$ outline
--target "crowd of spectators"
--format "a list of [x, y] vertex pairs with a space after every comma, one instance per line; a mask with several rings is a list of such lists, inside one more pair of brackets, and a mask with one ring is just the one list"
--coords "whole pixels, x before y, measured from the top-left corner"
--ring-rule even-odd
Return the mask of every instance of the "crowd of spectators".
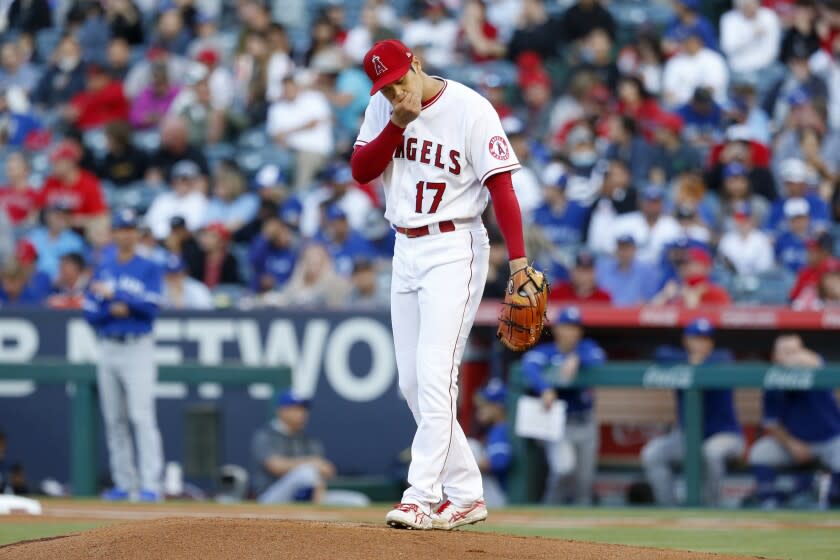
[[[492, 102], [524, 167], [512, 177], [525, 220], [528, 255], [551, 275], [556, 301], [671, 304], [784, 303], [811, 310], [840, 301], [840, 261], [835, 259], [834, 230], [840, 207], [840, 3], [833, 0], [736, 0], [732, 2], [597, 0], [454, 0], [317, 2], [241, 0], [13, 0], [1, 17], [0, 76], [0, 303], [77, 307], [91, 267], [112, 252], [109, 213], [130, 206], [144, 214], [142, 251], [165, 269], [169, 307], [259, 306], [284, 304], [386, 306], [394, 233], [382, 216], [381, 184], [355, 184], [347, 164], [371, 86], [359, 63], [365, 51], [377, 40], [396, 36], [410, 46], [428, 71], [474, 86]], [[498, 297], [504, 284], [504, 258], [495, 258], [485, 295]]]

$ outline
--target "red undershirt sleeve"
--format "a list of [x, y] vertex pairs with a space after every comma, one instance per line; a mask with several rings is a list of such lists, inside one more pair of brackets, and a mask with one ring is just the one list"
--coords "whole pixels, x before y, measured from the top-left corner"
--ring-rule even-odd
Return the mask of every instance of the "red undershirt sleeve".
[[497, 222], [506, 243], [510, 260], [526, 256], [520, 207], [514, 191], [510, 171], [505, 171], [493, 175], [484, 182], [490, 193]]
[[356, 146], [352, 154], [350, 162], [353, 178], [359, 183], [363, 184], [371, 182], [382, 174], [392, 159], [397, 146], [402, 142], [404, 130], [389, 120], [387, 124], [377, 137], [367, 144]]

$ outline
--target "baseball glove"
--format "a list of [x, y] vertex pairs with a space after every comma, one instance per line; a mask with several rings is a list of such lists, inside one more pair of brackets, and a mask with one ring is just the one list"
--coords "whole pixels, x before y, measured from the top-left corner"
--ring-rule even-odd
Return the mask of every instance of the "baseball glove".
[[[544, 325], [547, 321], [546, 313], [547, 301], [549, 290], [548, 284], [543, 273], [527, 266], [511, 274], [507, 287], [501, 313], [499, 317], [499, 324], [497, 336], [506, 347], [514, 351], [524, 351], [534, 346], [540, 338]], [[523, 287], [531, 282], [536, 290], [535, 298], [537, 303], [533, 306]]]

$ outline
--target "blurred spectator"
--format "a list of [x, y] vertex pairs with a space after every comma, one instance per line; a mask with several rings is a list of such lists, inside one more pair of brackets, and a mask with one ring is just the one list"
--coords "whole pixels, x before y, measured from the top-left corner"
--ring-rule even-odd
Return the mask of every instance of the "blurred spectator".
[[267, 304], [281, 306], [291, 304], [316, 307], [324, 305], [328, 300], [331, 293], [342, 286], [343, 282], [335, 272], [330, 254], [322, 244], [312, 242], [303, 248], [297, 261], [291, 278], [282, 290], [266, 294], [264, 300]]
[[756, 228], [756, 221], [753, 216], [750, 202], [742, 202], [735, 206], [733, 214], [735, 228], [725, 233], [721, 239], [718, 248], [719, 253], [736, 273], [740, 275], [758, 275], [772, 269], [774, 265], [774, 257], [773, 248], [769, 237], [763, 232]]
[[236, 258], [229, 249], [231, 233], [222, 223], [211, 223], [202, 230], [199, 237], [199, 244], [201, 248], [201, 252], [197, 254], [194, 262], [188, 262], [189, 270], [192, 277], [202, 282], [211, 290], [220, 285], [236, 285], [241, 284], [240, 270]]
[[371, 48], [374, 43], [385, 39], [396, 38], [396, 34], [381, 18], [375, 2], [367, 1], [362, 9], [359, 24], [349, 30], [342, 49], [354, 64], [361, 65], [365, 53]]
[[327, 166], [322, 175], [325, 179], [321, 187], [309, 192], [302, 200], [302, 211], [299, 225], [301, 233], [304, 237], [313, 237], [323, 230], [324, 224], [323, 210], [325, 205], [331, 205], [340, 209], [345, 215], [351, 230], [360, 231], [365, 225], [369, 215], [374, 209], [374, 205], [370, 197], [358, 187], [352, 176], [351, 168], [346, 162], [340, 161]]
[[682, 135], [684, 124], [682, 118], [677, 114], [661, 112], [657, 117], [654, 133], [654, 143], [652, 148], [651, 163], [652, 178], [662, 183], [670, 182], [682, 174], [697, 171], [702, 168], [701, 156], [696, 149], [685, 141]]
[[[727, 461], [738, 457], [744, 452], [745, 444], [736, 414], [732, 389], [703, 390], [703, 435], [702, 454], [704, 465], [704, 503], [709, 506], [719, 505], [722, 497], [721, 484], [726, 471]], [[641, 457], [647, 480], [652, 486], [657, 505], [677, 506], [673, 466], [683, 462], [685, 455], [683, 428], [684, 424], [684, 394], [682, 390], [677, 390], [678, 425], [673, 427], [669, 433], [650, 440], [642, 450]], [[689, 323], [684, 330], [682, 348], [663, 346], [657, 349], [655, 358], [658, 363], [667, 366], [712, 366], [730, 363], [734, 360], [729, 350], [715, 349], [714, 330], [707, 318], [698, 318]]]
[[607, 118], [607, 139], [609, 143], [606, 150], [605, 157], [609, 159], [621, 159], [630, 167], [633, 184], [643, 184], [648, 180], [652, 165], [653, 153], [651, 147], [639, 131], [636, 118], [614, 114]]
[[189, 231], [197, 231], [205, 222], [208, 201], [201, 188], [201, 170], [193, 161], [184, 160], [177, 163], [172, 169], [172, 190], [163, 192], [156, 196], [145, 216], [146, 222], [156, 238], [161, 239], [167, 237], [172, 219], [177, 216], [183, 218]]
[[496, 228], [488, 229], [488, 234], [490, 242], [489, 265], [488, 273], [482, 297], [489, 299], [503, 299], [509, 276], [509, 267], [507, 253], [502, 235]]
[[158, 15], [156, 26], [152, 38], [152, 44], [165, 50], [181, 55], [185, 55], [192, 37], [190, 30], [185, 24], [182, 13], [174, 4], [166, 5], [165, 3]]
[[483, 0], [467, 0], [464, 4], [461, 16], [459, 38], [470, 61], [474, 63], [479, 63], [500, 58], [506, 54], [506, 46], [499, 40], [497, 28], [487, 20], [486, 7]]
[[786, 71], [772, 87], [765, 97], [764, 108], [772, 119], [775, 130], [783, 129], [790, 113], [796, 106], [808, 103], [813, 99], [821, 104], [825, 103], [828, 97], [827, 85], [823, 79], [812, 73], [809, 64], [809, 58], [812, 54], [804, 45], [795, 45], [787, 55], [784, 61], [786, 65]]
[[81, 46], [83, 61], [98, 64], [102, 62], [105, 56], [108, 41], [110, 37], [110, 30], [105, 17], [102, 4], [95, 2], [78, 2], [73, 6], [68, 14], [65, 24], [68, 30], [73, 30]]
[[336, 128], [335, 134], [338, 141], [337, 152], [341, 153], [349, 148], [355, 140], [361, 120], [370, 99], [369, 91], [372, 84], [364, 71], [357, 67], [348, 67], [344, 54], [338, 47], [320, 52], [313, 60], [311, 69], [317, 72], [316, 87], [328, 100], [332, 107]]
[[283, 87], [275, 85], [269, 91], [269, 64], [271, 55], [266, 37], [262, 32], [250, 31], [245, 35], [235, 58], [233, 70], [235, 98], [237, 105], [242, 106], [249, 124], [256, 125], [264, 121], [271, 95], [282, 93]]
[[[767, 146], [753, 140], [750, 131], [742, 125], [734, 125], [727, 128], [725, 142], [714, 146], [709, 155], [711, 166], [707, 171], [707, 184], [712, 191], [722, 192], [727, 172], [747, 177], [750, 191], [770, 201], [777, 199], [777, 191], [773, 177], [768, 167], [770, 162], [770, 153]], [[728, 168], [728, 164], [737, 164], [741, 167]]]
[[[792, 502], [802, 494], [809, 494], [810, 477], [798, 477], [796, 485], [791, 492], [785, 493], [776, 487], [776, 476], [778, 469], [793, 466], [806, 466], [818, 460], [831, 471], [831, 479], [828, 496], [831, 503], [840, 503], [840, 409], [833, 391], [828, 389], [794, 391], [770, 390], [763, 392], [763, 421], [764, 435], [755, 442], [749, 453], [749, 462], [756, 480], [756, 495], [762, 508], [771, 509], [788, 500]], [[775, 340], [772, 362], [783, 369], [814, 370], [822, 367], [825, 361], [819, 354], [805, 347], [799, 335], [782, 335]]]
[[131, 48], [128, 42], [124, 38], [115, 37], [109, 42], [104, 64], [106, 71], [112, 79], [122, 82], [126, 79], [130, 70], [131, 58]]
[[151, 229], [143, 218], [139, 223], [137, 228], [139, 236], [136, 250], [138, 255], [149, 260], [162, 267], [164, 267], [167, 257], [170, 255], [155, 237]]
[[780, 48], [780, 60], [785, 63], [796, 53], [801, 53], [806, 59], [820, 48], [820, 39], [816, 30], [817, 14], [817, 9], [815, 0], [798, 0], [793, 5], [792, 24], [785, 29]]
[[259, 169], [254, 178], [254, 187], [262, 201], [269, 201], [277, 205], [284, 203], [289, 196], [286, 177], [282, 169], [274, 163], [268, 163]]
[[733, 9], [723, 15], [720, 22], [722, 50], [726, 56], [733, 73], [757, 77], [759, 73], [769, 68], [778, 58], [781, 34], [781, 27], [777, 15], [772, 10], [761, 6], [760, 0], [735, 0]]
[[512, 4], [521, 4], [521, 11], [515, 21], [515, 29], [507, 47], [507, 54], [510, 59], [516, 61], [522, 53], [529, 52], [537, 53], [542, 59], [553, 59], [559, 57], [563, 31], [561, 19], [556, 16], [549, 16], [545, 4], [542, 0], [524, 0]]
[[563, 33], [562, 38], [568, 41], [575, 41], [588, 36], [594, 29], [603, 30], [613, 39], [616, 35], [616, 24], [610, 12], [602, 5], [601, 0], [578, 0], [562, 14], [561, 27]]
[[598, 285], [610, 294], [612, 304], [617, 307], [633, 306], [645, 304], [654, 296], [657, 285], [657, 278], [660, 274], [656, 266], [639, 261], [636, 256], [636, 243], [632, 235], [622, 235], [617, 238], [615, 256], [603, 256], [597, 260], [595, 277]]
[[770, 230], [779, 233], [785, 229], [785, 208], [788, 201], [792, 199], [804, 199], [807, 204], [807, 209], [810, 220], [810, 226], [815, 230], [827, 229], [831, 220], [829, 207], [821, 197], [809, 189], [809, 184], [812, 180], [813, 176], [808, 167], [803, 161], [796, 159], [786, 159], [779, 165], [779, 175], [783, 184], [782, 191], [783, 196], [775, 201], [772, 206], [765, 227]]
[[0, 267], [0, 307], [6, 307], [22, 305], [27, 306], [34, 306], [41, 305], [48, 295], [48, 291], [43, 291], [31, 283], [29, 276], [21, 262], [16, 259], [7, 259]]
[[41, 76], [38, 84], [32, 94], [32, 101], [42, 107], [49, 108], [54, 108], [69, 102], [76, 95], [85, 89], [85, 72], [80, 45], [73, 35], [68, 34], [63, 37], [50, 59], [50, 65]]
[[209, 174], [209, 166], [203, 151], [189, 142], [189, 133], [186, 121], [180, 117], [168, 116], [160, 123], [160, 146], [157, 151], [152, 154], [146, 176], [147, 181], [159, 183], [164, 181], [173, 182], [173, 169], [180, 161], [188, 161], [198, 167], [200, 188], [204, 191], [206, 184], [206, 178]]
[[251, 443], [251, 453], [254, 461], [253, 480], [259, 503], [288, 503], [298, 501], [321, 502], [326, 491], [326, 481], [335, 476], [336, 467], [324, 458], [324, 448], [322, 443], [305, 434], [305, 430], [308, 422], [310, 402], [289, 391], [278, 397], [276, 417], [254, 434]]
[[[202, 51], [209, 50], [215, 53], [222, 59], [226, 59], [231, 53], [233, 46], [228, 43], [225, 37], [221, 32], [219, 19], [217, 14], [211, 13], [207, 9], [206, 5], [204, 10], [196, 14], [194, 27], [195, 33], [195, 38], [191, 41], [188, 51], [189, 56], [196, 58]], [[271, 24], [274, 26], [280, 26], [280, 24]]]
[[595, 303], [609, 304], [611, 300], [611, 295], [597, 285], [595, 271], [595, 256], [587, 250], [583, 249], [576, 255], [574, 264], [570, 273], [570, 280], [556, 283], [552, 286], [549, 295], [549, 300], [558, 302]]
[[[553, 103], [549, 118], [549, 130], [559, 136], [566, 131], [570, 131], [587, 113], [587, 107], [591, 105], [592, 92], [598, 84], [594, 76], [586, 72], [580, 72], [572, 76], [565, 91], [558, 92], [558, 97]], [[563, 139], [558, 137], [555, 141], [558, 145], [562, 143]], [[527, 58], [527, 54], [520, 58]]]
[[64, 140], [50, 153], [50, 160], [52, 164], [52, 173], [45, 181], [40, 192], [41, 198], [40, 202], [42, 207], [61, 205], [69, 209], [71, 213], [73, 227], [84, 227], [93, 221], [106, 215], [108, 209], [100, 183], [95, 175], [79, 167], [79, 161], [82, 155], [80, 149], [68, 140]]
[[315, 19], [311, 25], [309, 46], [304, 55], [303, 60], [305, 66], [309, 67], [316, 56], [325, 50], [332, 49], [336, 44], [340, 44], [337, 37], [338, 31], [333, 23], [325, 17], [321, 16]]
[[142, 15], [140, 11], [132, 0], [111, 0], [108, 2], [104, 3], [105, 16], [110, 28], [110, 33], [112, 37], [121, 39], [132, 45], [141, 45], [144, 40], [144, 33]]
[[184, 80], [186, 87], [180, 91], [170, 107], [170, 114], [177, 115], [183, 119], [187, 125], [189, 142], [194, 145], [216, 144], [224, 139], [227, 129], [227, 116], [226, 112], [232, 100], [230, 96], [223, 99], [224, 104], [215, 105], [210, 87], [210, 72], [208, 67], [202, 64], [197, 64], [190, 68], [189, 73]]
[[0, 145], [13, 148], [24, 148], [35, 138], [42, 134], [42, 124], [34, 112], [21, 97], [20, 92], [14, 90], [5, 90], [0, 86]]
[[[267, 38], [269, 54], [266, 72], [266, 101], [271, 102], [282, 99], [282, 84], [285, 77], [292, 75], [295, 69], [295, 64], [291, 57], [292, 48], [288, 33], [282, 25], [274, 23], [271, 27]], [[360, 63], [366, 49], [360, 56], [358, 62]]]
[[169, 110], [180, 89], [180, 85], [170, 82], [167, 63], [163, 58], [153, 62], [150, 67], [151, 84], [140, 91], [138, 95], [132, 100], [130, 115], [130, 120], [135, 129], [144, 129], [156, 127]]
[[840, 62], [838, 58], [840, 54], [840, 34], [834, 33], [830, 38], [827, 47], [816, 51], [809, 61], [810, 68], [813, 73], [825, 80], [828, 87], [828, 123], [831, 129], [837, 130], [840, 125], [840, 103], [836, 103], [840, 96]]
[[646, 88], [641, 77], [634, 75], [623, 75], [618, 83], [617, 96], [617, 111], [620, 115], [632, 118], [638, 127], [640, 133], [649, 141], [653, 139], [655, 130], [659, 125], [662, 111], [656, 99]]
[[501, 118], [501, 123], [513, 151], [519, 160], [521, 167], [512, 177], [513, 186], [519, 203], [522, 214], [526, 222], [534, 210], [542, 204], [542, 187], [536, 171], [538, 165], [533, 156], [529, 138], [523, 122], [513, 115]]
[[21, 152], [14, 152], [7, 157], [5, 164], [5, 184], [0, 189], [0, 208], [4, 208], [13, 227], [25, 227], [34, 223], [37, 217], [37, 212], [40, 207], [40, 193], [34, 189], [30, 183], [30, 170], [29, 163]]
[[8, 458], [7, 452], [8, 448], [7, 438], [4, 432], [0, 431], [0, 494], [24, 495], [29, 493], [26, 480], [25, 472], [21, 463], [11, 463]]
[[758, 194], [751, 183], [749, 172], [745, 166], [737, 162], [733, 162], [726, 165], [723, 169], [723, 191], [721, 195], [721, 214], [718, 227], [723, 231], [731, 231], [734, 227], [733, 216], [735, 207], [744, 203], [750, 206], [752, 215], [757, 223], [765, 223], [769, 214], [770, 206], [766, 199]]
[[6, 17], [9, 28], [32, 34], [34, 34], [43, 29], [49, 28], [53, 25], [52, 14], [52, 9], [48, 0], [14, 0], [10, 3]]
[[4, 210], [0, 210], [0, 263], [4, 262], [14, 254], [14, 245], [15, 233], [8, 215]]
[[811, 234], [809, 205], [807, 200], [803, 198], [790, 198], [785, 201], [783, 206], [784, 224], [780, 223], [781, 228], [776, 239], [774, 251], [777, 263], [797, 274], [807, 263], [807, 243]]
[[217, 166], [213, 180], [213, 195], [210, 199], [204, 216], [206, 223], [223, 223], [228, 230], [234, 234], [255, 218], [259, 207], [259, 199], [255, 194], [246, 190], [245, 178], [234, 160], [224, 160]]
[[178, 255], [171, 255], [165, 261], [163, 282], [162, 308], [171, 309], [206, 310], [213, 309], [213, 300], [209, 289], [202, 283], [186, 274], [186, 264]]
[[602, 83], [608, 87], [610, 92], [616, 92], [619, 75], [619, 71], [614, 59], [612, 38], [608, 32], [601, 28], [594, 29], [579, 42], [580, 55], [581, 61], [571, 72], [578, 72], [583, 71], [591, 73]]
[[752, 140], [768, 146], [771, 139], [771, 133], [769, 117], [764, 110], [758, 103], [758, 97], [756, 87], [757, 80], [748, 78], [732, 79], [731, 91], [733, 95], [724, 107], [726, 120], [732, 125], [743, 125], [749, 132], [749, 136]]
[[660, 260], [664, 246], [680, 236], [680, 227], [675, 218], [664, 213], [664, 204], [665, 192], [662, 187], [650, 184], [641, 192], [640, 210], [618, 216], [612, 226], [613, 238], [610, 242], [610, 253], [614, 246], [614, 242], [617, 237], [623, 235], [630, 235], [635, 239], [638, 249], [638, 257], [642, 262], [655, 263]]
[[88, 64], [87, 69], [86, 89], [71, 98], [69, 105], [64, 109], [63, 113], [66, 120], [83, 131], [100, 127], [114, 121], [127, 119], [129, 115], [129, 104], [124, 95], [121, 83], [110, 78], [105, 69], [97, 64]]
[[726, 98], [729, 75], [725, 59], [718, 53], [704, 46], [703, 41], [696, 28], [681, 28], [674, 37], [681, 45], [679, 52], [668, 60], [663, 71], [663, 102], [670, 107], [677, 107], [689, 101], [697, 88], [707, 88], [716, 102], [723, 102]]
[[70, 252], [62, 255], [59, 261], [58, 272], [52, 287], [52, 292], [46, 302], [48, 307], [55, 309], [81, 309], [84, 298], [84, 292], [87, 286], [91, 271], [87, 268], [84, 258], [80, 252]]
[[721, 130], [723, 126], [723, 111], [707, 88], [699, 87], [694, 90], [691, 100], [677, 108], [677, 113], [682, 119], [684, 126], [683, 135], [688, 143], [695, 147], [702, 149], [708, 149], [719, 141], [721, 137]]
[[24, 269], [27, 280], [27, 289], [37, 293], [40, 298], [44, 298], [50, 293], [52, 284], [52, 278], [38, 266], [40, 256], [34, 244], [25, 238], [18, 241], [15, 248], [15, 257]]
[[115, 121], [108, 124], [104, 129], [106, 144], [104, 156], [99, 160], [97, 168], [97, 175], [104, 181], [110, 182], [117, 187], [123, 187], [143, 180], [148, 166], [148, 158], [147, 154], [133, 145], [132, 140], [133, 128], [127, 121]]
[[249, 260], [253, 274], [251, 284], [252, 289], [258, 293], [281, 289], [290, 279], [295, 266], [298, 255], [294, 234], [290, 227], [278, 215], [267, 217], [262, 226], [262, 231], [251, 243], [249, 254]]
[[[170, 219], [169, 225], [170, 227], [169, 234], [163, 241], [162, 245], [169, 253], [181, 257], [185, 262], [190, 263], [196, 262], [200, 258], [201, 249], [197, 241], [187, 226], [185, 219], [181, 215], [176, 215]], [[148, 214], [146, 220], [148, 224]]]
[[329, 304], [335, 307], [351, 307], [357, 309], [388, 309], [390, 302], [390, 295], [388, 287], [381, 285], [374, 261], [362, 258], [354, 260], [352, 273], [345, 290], [332, 292]]
[[71, 221], [70, 208], [59, 203], [47, 207], [44, 211], [44, 225], [35, 229], [28, 234], [27, 238], [34, 246], [38, 254], [38, 268], [47, 274], [52, 280], [58, 276], [60, 259], [67, 253], [84, 253], [84, 240], [74, 231], [70, 229]]
[[452, 67], [455, 62], [455, 49], [458, 32], [458, 23], [448, 15], [445, 3], [440, 0], [423, 0], [417, 3], [422, 6], [422, 17], [410, 21], [404, 25], [401, 41], [408, 47], [421, 59], [427, 70], [438, 71]]
[[324, 211], [323, 234], [319, 236], [332, 257], [336, 272], [342, 276], [349, 277], [352, 273], [355, 261], [359, 259], [369, 259], [375, 257], [375, 252], [370, 243], [357, 231], [350, 226], [346, 213], [336, 205], [328, 205]]
[[[837, 172], [840, 168], [840, 133], [836, 130], [821, 132], [817, 126], [806, 126], [787, 129], [778, 135], [774, 158], [774, 162], [779, 164], [790, 159], [800, 159], [805, 163], [808, 169], [808, 179], [819, 195], [827, 199], [836, 198], [836, 190], [834, 193], [834, 183], [837, 177]], [[778, 168], [781, 175], [780, 164]]]
[[826, 307], [835, 307], [840, 306], [840, 263], [836, 259], [828, 262], [819, 278], [817, 289], [817, 299], [811, 302], [810, 309], [822, 309]]
[[613, 160], [608, 163], [606, 174], [603, 179], [600, 193], [593, 204], [586, 236], [588, 248], [597, 253], [613, 253], [615, 238], [614, 226], [618, 217], [630, 214], [637, 211], [637, 192], [631, 183], [630, 172], [625, 162], [621, 160]]
[[559, 399], [565, 403], [566, 413], [565, 437], [557, 442], [546, 442], [545, 449], [549, 472], [544, 502], [548, 504], [566, 503], [570, 501], [578, 505], [591, 505], [599, 444], [598, 424], [594, 412], [594, 396], [592, 388], [568, 388], [579, 376], [585, 378], [586, 369], [604, 364], [606, 357], [604, 351], [591, 339], [585, 338], [580, 311], [577, 307], [568, 307], [561, 310], [552, 322], [553, 342], [541, 344], [524, 354], [522, 361], [522, 372], [529, 389], [540, 396], [547, 410]]
[[267, 131], [277, 145], [291, 150], [295, 155], [293, 188], [298, 191], [308, 188], [313, 179], [326, 163], [333, 149], [333, 142], [330, 107], [326, 98], [321, 92], [311, 89], [302, 90], [294, 78], [288, 77], [283, 79], [283, 99], [272, 104], [269, 110], [266, 126]]
[[152, 66], [158, 63], [164, 63], [167, 67], [167, 75], [177, 82], [182, 77], [186, 75], [192, 63], [187, 59], [156, 47], [151, 47], [146, 52], [144, 58], [133, 65], [124, 81], [124, 90], [127, 96], [133, 100], [139, 93], [152, 84]]
[[695, 205], [693, 204], [682, 204], [677, 206], [674, 215], [681, 229], [680, 236], [684, 237], [707, 244], [711, 241], [711, 233], [708, 227], [701, 217]]
[[566, 196], [566, 191], [568, 179], [561, 164], [554, 163], [547, 166], [543, 173], [542, 204], [533, 211], [531, 221], [554, 247], [576, 246], [582, 243], [585, 234], [585, 230], [589, 217], [589, 209], [575, 201], [569, 201]]
[[663, 45], [667, 54], [672, 55], [680, 48], [672, 39], [674, 35], [679, 33], [682, 28], [695, 29], [697, 34], [701, 37], [705, 46], [710, 49], [718, 51], [718, 46], [716, 29], [705, 16], [700, 13], [701, 5], [700, 0], [676, 0], [671, 3], [675, 12], [674, 16], [666, 26], [663, 38]]
[[833, 256], [834, 246], [834, 240], [831, 234], [827, 232], [820, 232], [806, 241], [807, 256], [806, 265], [799, 270], [796, 281], [789, 294], [789, 298], [796, 309], [811, 309], [819, 306], [819, 295], [818, 290], [821, 277], [828, 270], [836, 266], [838, 260]]
[[29, 63], [23, 60], [18, 43], [9, 41], [3, 44], [0, 48], [0, 89], [7, 90], [14, 88], [21, 90], [28, 96], [36, 86], [38, 82], [39, 74], [37, 70]]
[[576, 125], [570, 130], [565, 139], [565, 149], [563, 153], [568, 161], [567, 172], [568, 177], [567, 196], [572, 200], [577, 200], [583, 203], [589, 203], [596, 195], [600, 171], [597, 167], [598, 161], [598, 153], [596, 147], [596, 138], [593, 130], [589, 125], [581, 123]]
[[712, 258], [708, 251], [700, 247], [692, 247], [687, 250], [686, 258], [678, 263], [678, 277], [667, 281], [662, 289], [651, 301], [655, 304], [673, 304], [692, 309], [709, 305], [725, 305], [731, 302], [729, 295], [724, 288], [712, 282], [710, 276], [712, 268]]
[[[710, 240], [709, 228], [715, 225], [717, 217], [718, 203], [717, 199], [707, 193], [706, 186], [702, 176], [697, 173], [687, 173], [680, 176], [672, 187], [671, 196], [671, 201], [676, 207], [676, 216], [686, 236], [706, 242]], [[691, 221], [692, 226], [686, 227], [686, 219]], [[696, 226], [701, 226], [703, 231], [698, 230]]]
[[646, 90], [653, 95], [660, 95], [662, 88], [662, 75], [665, 57], [659, 41], [659, 36], [655, 30], [642, 28], [633, 43], [625, 45], [619, 53], [617, 59], [617, 64], [623, 75], [628, 76], [636, 75], [640, 78]]
[[529, 130], [532, 136], [536, 138], [545, 138], [549, 132], [548, 119], [552, 110], [552, 84], [550, 76], [541, 66], [523, 72], [520, 67], [519, 85], [524, 104], [516, 114], [525, 122], [525, 128]]
[[474, 395], [475, 416], [482, 433], [481, 440], [469, 438], [469, 442], [482, 476], [482, 484], [485, 502], [492, 507], [504, 507], [507, 503], [507, 478], [514, 459], [506, 413], [505, 403], [507, 394], [504, 384], [499, 378], [493, 378]]

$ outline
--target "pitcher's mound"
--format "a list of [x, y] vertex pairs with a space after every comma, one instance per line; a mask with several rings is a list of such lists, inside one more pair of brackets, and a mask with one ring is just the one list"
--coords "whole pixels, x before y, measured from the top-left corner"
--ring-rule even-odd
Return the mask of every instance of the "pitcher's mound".
[[337, 560], [415, 559], [422, 558], [468, 560], [534, 559], [583, 560], [735, 560], [735, 557], [677, 551], [569, 541], [534, 537], [518, 537], [474, 532], [404, 531], [358, 524], [214, 518], [168, 518], [157, 520], [119, 524], [70, 535], [18, 543], [0, 547], [0, 560], [219, 560], [282, 559]]

